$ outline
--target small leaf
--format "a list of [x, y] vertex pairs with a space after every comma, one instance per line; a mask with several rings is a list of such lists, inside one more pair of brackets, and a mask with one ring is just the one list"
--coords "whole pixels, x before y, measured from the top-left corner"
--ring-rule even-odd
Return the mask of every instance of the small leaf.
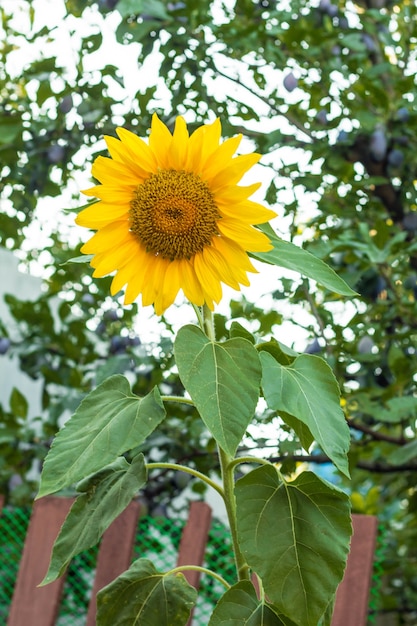
[[350, 296], [357, 295], [334, 271], [323, 261], [302, 248], [300, 248], [291, 243], [281, 239], [277, 236], [269, 224], [258, 226], [270, 239], [274, 249], [265, 253], [252, 253], [252, 256], [262, 261], [291, 270], [295, 271], [306, 277], [313, 279], [331, 291], [343, 295]]
[[62, 266], [73, 263], [79, 264], [77, 263], [87, 263], [87, 264], [92, 260], [93, 256], [94, 255], [80, 255], [82, 256], [73, 257], [60, 264], [60, 266]]
[[243, 326], [237, 321], [233, 321], [230, 328], [230, 338], [240, 337], [248, 340], [251, 344], [255, 344], [255, 339], [253, 335]]
[[277, 362], [269, 353], [262, 351], [260, 355], [263, 371], [262, 385], [267, 403], [269, 407], [280, 412], [287, 413], [297, 418], [306, 424], [317, 442], [342, 473], [349, 477], [347, 454], [350, 442], [350, 432], [340, 405], [339, 390], [336, 380], [330, 368], [324, 360], [314, 355], [303, 354], [297, 357], [290, 366], [284, 366]]
[[64, 571], [73, 557], [81, 552], [95, 545], [109, 526], [129, 504], [138, 491], [146, 483], [146, 468], [143, 455], [139, 454], [130, 465], [123, 456], [112, 464], [84, 481], [78, 488], [83, 493], [77, 497], [68, 514], [53, 547], [51, 560], [47, 574], [41, 584], [45, 585], [57, 579]]
[[158, 572], [150, 561], [145, 559], [139, 559], [134, 562], [131, 567], [114, 581], [100, 591], [97, 596], [97, 626], [143, 626], [185, 626], [189, 618], [190, 612], [196, 601], [197, 593], [181, 573], [172, 573], [162, 574]]
[[217, 604], [212, 615], [208, 626], [292, 626], [295, 624], [282, 616], [280, 618], [269, 604], [258, 600], [254, 587], [249, 581], [241, 581], [229, 589], [222, 597]]
[[158, 391], [156, 388], [145, 397], [141, 398], [131, 393], [129, 382], [122, 375], [115, 375], [105, 381], [83, 399], [78, 409], [57, 435], [45, 460], [38, 497], [53, 493], [80, 480], [113, 462], [119, 456], [141, 444], [165, 417], [165, 410]]
[[13, 387], [10, 397], [10, 408], [15, 417], [26, 418], [28, 411], [28, 403], [24, 395], [15, 387]]
[[177, 336], [174, 347], [176, 362], [181, 380], [185, 388], [189, 393], [203, 421], [220, 446], [229, 454], [233, 456], [253, 416], [258, 401], [261, 375], [261, 370], [258, 353], [248, 340], [236, 337], [220, 344], [210, 341], [202, 331], [195, 326], [188, 325], [181, 328]]
[[261, 343], [256, 346], [258, 351], [264, 351], [270, 353], [277, 361], [283, 365], [288, 365], [292, 363], [299, 354], [299, 353], [290, 348], [284, 344], [273, 338], [270, 341]]
[[264, 465], [237, 481], [235, 489], [237, 509], [238, 536], [241, 548], [249, 566], [261, 577], [266, 594], [276, 609], [300, 626], [316, 626], [333, 597], [337, 587], [342, 579], [348, 553], [351, 530], [349, 498], [342, 492], [310, 472], [304, 472], [291, 482], [285, 482], [273, 465]]
[[120, 15], [124, 18], [128, 17], [132, 15], [136, 15], [140, 14], [143, 10], [143, 0], [119, 0], [116, 8]]

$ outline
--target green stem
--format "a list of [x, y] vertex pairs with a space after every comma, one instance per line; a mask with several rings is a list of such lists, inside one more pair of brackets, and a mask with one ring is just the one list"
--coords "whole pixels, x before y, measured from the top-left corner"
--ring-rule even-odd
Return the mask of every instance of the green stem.
[[200, 328], [204, 331], [204, 318], [201, 307], [198, 306], [194, 304], [192, 304], [193, 307], [197, 317]]
[[194, 402], [189, 398], [188, 398], [181, 396], [166, 396], [162, 395], [160, 399], [164, 402], [174, 402], [186, 404], [193, 406], [194, 406]]
[[230, 584], [220, 575], [213, 571], [204, 567], [191, 565], [185, 565], [183, 566], [179, 566], [166, 573], [169, 574], [174, 574], [178, 572], [189, 571], [198, 571], [206, 574], [211, 576], [220, 582], [224, 586], [228, 589], [230, 588]]
[[234, 492], [234, 478], [233, 463], [234, 459], [226, 453], [223, 449], [218, 447], [224, 491], [224, 501], [229, 522], [237, 572], [239, 580], [250, 579], [249, 568], [240, 549], [237, 533], [237, 525], [236, 502]]
[[224, 492], [221, 486], [213, 481], [208, 477], [197, 470], [179, 464], [171, 463], [159, 462], [161, 463], [156, 462], [154, 463], [148, 463], [146, 466], [148, 470], [157, 469], [169, 469], [178, 471], [182, 471], [200, 479], [215, 490], [224, 498]]
[[245, 457], [240, 457], [232, 459], [230, 462], [230, 467], [234, 469], [237, 465], [242, 464], [254, 464], [254, 463], [262, 465], [271, 465], [270, 461], [261, 458], [249, 456], [243, 456]]
[[213, 313], [206, 304], [203, 307], [203, 326], [204, 324], [203, 330], [209, 339], [214, 342], [215, 340], [215, 333], [214, 324]]

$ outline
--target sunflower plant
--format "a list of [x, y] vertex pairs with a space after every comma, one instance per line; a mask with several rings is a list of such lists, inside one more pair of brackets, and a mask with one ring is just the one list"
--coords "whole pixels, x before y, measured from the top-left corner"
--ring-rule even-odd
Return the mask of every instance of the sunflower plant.
[[[141, 297], [143, 306], [152, 305], [159, 316], [174, 302], [181, 290], [194, 309], [196, 322], [179, 328], [174, 344], [175, 363], [184, 389], [180, 396], [163, 396], [157, 387], [142, 398], [132, 393], [128, 380], [120, 375], [111, 376], [84, 398], [78, 409], [56, 436], [44, 464], [38, 498], [76, 484], [78, 496], [65, 521], [53, 549], [50, 566], [42, 585], [60, 577], [73, 556], [97, 543], [105, 530], [139, 493], [152, 469], [160, 468], [180, 470], [205, 483], [222, 497], [228, 517], [236, 567], [236, 581], [232, 586], [213, 570], [198, 568], [223, 583], [224, 591], [209, 620], [209, 626], [225, 624], [308, 626], [330, 623], [333, 599], [345, 567], [351, 532], [349, 499], [345, 493], [308, 470], [289, 478], [276, 465], [263, 458], [238, 455], [238, 448], [261, 400], [295, 431], [305, 451], [316, 443], [343, 475], [348, 476], [349, 430], [341, 409], [338, 385], [329, 365], [316, 355], [296, 353], [272, 337], [267, 341], [259, 340], [236, 322], [231, 325], [228, 340], [216, 341], [213, 311], [222, 298], [222, 283], [236, 289], [249, 284], [248, 273], [256, 271], [251, 259], [295, 270], [340, 294], [350, 296], [354, 292], [327, 265], [304, 250], [277, 237], [268, 222], [276, 214], [250, 198], [260, 185], [240, 185], [241, 178], [261, 157], [256, 154], [236, 154], [242, 136], [222, 141], [220, 120], [200, 127], [189, 135], [184, 119], [178, 116], [172, 134], [155, 114], [147, 142], [124, 128], [117, 129], [117, 137], [105, 137], [110, 157], [97, 157], [91, 173], [100, 183], [83, 193], [96, 198], [78, 213], [76, 223], [96, 231], [82, 249], [98, 277], [113, 274], [111, 293], [116, 296], [124, 289], [125, 305]], [[182, 572], [194, 566], [179, 567], [160, 573], [148, 559], [140, 558], [122, 575], [98, 593], [97, 625], [185, 626], [198, 593], [187, 581]], [[217, 444], [221, 478], [217, 480], [193, 468], [173, 463], [148, 463], [139, 449], [165, 419], [167, 402], [193, 405]], [[237, 468], [243, 476], [236, 480]]]

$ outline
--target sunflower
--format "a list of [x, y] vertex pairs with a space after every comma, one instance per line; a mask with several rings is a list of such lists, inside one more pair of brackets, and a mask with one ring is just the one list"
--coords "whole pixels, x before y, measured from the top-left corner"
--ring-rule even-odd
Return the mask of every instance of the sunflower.
[[131, 304], [141, 293], [143, 306], [153, 304], [159, 316], [174, 302], [180, 288], [190, 302], [198, 306], [205, 304], [212, 310], [222, 297], [222, 283], [239, 290], [241, 285], [250, 285], [246, 272], [256, 272], [246, 252], [266, 252], [272, 247], [267, 236], [252, 226], [276, 217], [274, 212], [248, 198], [260, 187], [260, 182], [243, 187], [237, 184], [243, 176], [261, 157], [257, 154], [234, 156], [242, 135], [220, 142], [221, 125], [218, 119], [211, 124], [200, 127], [189, 136], [184, 118], [177, 117], [172, 135], [155, 113], [153, 117], [148, 143], [124, 128], [117, 128], [118, 139], [106, 135], [105, 139], [111, 158], [99, 156], [93, 163], [92, 174], [101, 184], [82, 192], [100, 200], [81, 211], [75, 220], [77, 224], [97, 231], [81, 249], [84, 254], [92, 254], [93, 276], [100, 277], [115, 272], [111, 285], [111, 294], [116, 294], [125, 286], [125, 304]]

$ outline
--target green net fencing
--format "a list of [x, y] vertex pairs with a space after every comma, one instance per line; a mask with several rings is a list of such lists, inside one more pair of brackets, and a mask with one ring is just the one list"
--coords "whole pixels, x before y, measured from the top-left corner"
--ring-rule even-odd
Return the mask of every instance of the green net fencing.
[[[6, 624], [23, 546], [31, 512], [30, 508], [11, 508], [5, 507], [0, 518], [0, 624]], [[146, 516], [139, 520], [133, 558], [149, 558], [158, 570], [163, 572], [175, 567], [181, 535], [185, 522], [179, 519], [161, 518]], [[95, 547], [76, 556], [70, 564], [64, 587], [57, 626], [85, 626], [87, 610], [93, 585], [98, 548]], [[206, 549], [205, 567], [216, 571], [232, 585], [235, 581], [235, 573], [233, 555], [229, 530], [221, 522], [213, 520]], [[224, 592], [223, 586], [210, 576], [202, 575], [193, 624], [197, 626], [206, 626], [216, 603]], [[381, 561], [381, 552], [384, 533], [380, 526], [379, 537], [370, 602], [369, 626], [373, 626], [378, 610], [378, 599], [382, 574]]]

